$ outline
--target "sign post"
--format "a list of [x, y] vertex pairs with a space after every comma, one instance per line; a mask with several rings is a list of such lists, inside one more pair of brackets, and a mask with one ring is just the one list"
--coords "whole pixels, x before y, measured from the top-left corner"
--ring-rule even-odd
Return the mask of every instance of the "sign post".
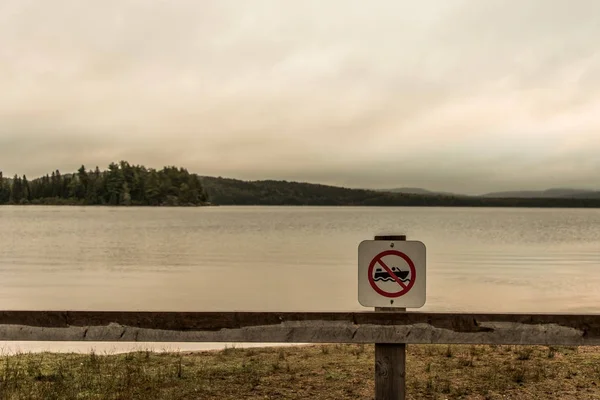
[[[407, 307], [422, 307], [425, 303], [426, 278], [425, 269], [425, 246], [420, 242], [407, 242], [405, 235], [375, 236], [374, 241], [364, 241], [359, 245], [358, 282], [358, 301], [365, 307], [375, 307], [375, 311], [384, 311], [405, 312]], [[404, 400], [406, 396], [405, 367], [406, 361], [406, 344], [375, 343], [375, 400]]]

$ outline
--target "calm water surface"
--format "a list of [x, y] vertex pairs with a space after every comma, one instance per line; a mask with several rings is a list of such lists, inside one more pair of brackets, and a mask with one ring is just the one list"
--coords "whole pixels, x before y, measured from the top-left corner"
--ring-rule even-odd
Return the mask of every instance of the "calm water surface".
[[[424, 241], [428, 250], [427, 302], [422, 311], [557, 312], [600, 312], [600, 210], [443, 208], [231, 207], [190, 208], [0, 207], [0, 304], [2, 309], [156, 310], [179, 311], [355, 311], [365, 310], [357, 301], [357, 247], [360, 241], [381, 233], [405, 233], [411, 239]], [[80, 348], [91, 344], [44, 344], [52, 350]], [[9, 343], [29, 350], [42, 344]], [[124, 345], [110, 344], [116, 350]]]

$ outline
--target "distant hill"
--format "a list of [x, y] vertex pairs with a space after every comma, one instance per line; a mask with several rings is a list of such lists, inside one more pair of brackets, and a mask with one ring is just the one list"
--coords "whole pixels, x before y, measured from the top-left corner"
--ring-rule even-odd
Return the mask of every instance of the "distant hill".
[[481, 197], [492, 198], [589, 198], [594, 198], [598, 193], [591, 190], [560, 188], [555, 189], [551, 189], [540, 191], [518, 191], [494, 192], [482, 195]]
[[273, 205], [344, 206], [430, 206], [453, 207], [591, 207], [600, 208], [600, 199], [544, 198], [487, 198], [476, 196], [460, 196], [437, 194], [424, 194], [404, 193], [375, 190], [355, 189], [317, 184], [271, 180], [247, 181], [226, 178], [202, 176], [200, 179], [211, 203], [218, 205]]
[[572, 198], [581, 199], [600, 199], [600, 191], [590, 191], [588, 192], [582, 192], [571, 196]]
[[378, 189], [377, 191], [387, 192], [394, 193], [416, 194], [425, 195], [433, 195], [456, 196], [464, 196], [458, 194], [447, 192], [430, 191], [430, 190], [420, 188], [404, 187], [405, 188], [382, 189]]

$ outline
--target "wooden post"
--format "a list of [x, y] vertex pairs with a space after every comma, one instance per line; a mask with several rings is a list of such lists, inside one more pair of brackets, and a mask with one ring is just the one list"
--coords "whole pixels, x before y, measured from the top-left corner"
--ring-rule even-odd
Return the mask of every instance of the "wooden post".
[[[375, 400], [405, 400], [406, 394], [405, 369], [406, 361], [406, 344], [393, 344], [375, 343]], [[375, 236], [374, 240], [395, 241], [406, 241], [406, 235], [393, 235], [391, 236]], [[376, 307], [374, 311], [382, 311], [405, 312], [405, 308], [386, 308]]]

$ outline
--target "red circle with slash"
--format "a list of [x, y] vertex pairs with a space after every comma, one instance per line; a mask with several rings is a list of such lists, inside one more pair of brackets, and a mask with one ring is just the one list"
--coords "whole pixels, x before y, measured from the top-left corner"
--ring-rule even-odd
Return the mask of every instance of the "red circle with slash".
[[[409, 292], [414, 285], [416, 278], [416, 270], [413, 261], [405, 254], [396, 250], [387, 250], [377, 255], [371, 262], [368, 269], [368, 276], [370, 284], [375, 291], [381, 295], [390, 298], [394, 298], [402, 296]], [[384, 263], [383, 258], [389, 256], [395, 256], [400, 258], [408, 264], [410, 271], [410, 281], [406, 285], [393, 271], [393, 270]], [[373, 270], [378, 263], [382, 267], [393, 280], [400, 286], [400, 290], [396, 292], [392, 292], [384, 290], [377, 285], [373, 275]]]

